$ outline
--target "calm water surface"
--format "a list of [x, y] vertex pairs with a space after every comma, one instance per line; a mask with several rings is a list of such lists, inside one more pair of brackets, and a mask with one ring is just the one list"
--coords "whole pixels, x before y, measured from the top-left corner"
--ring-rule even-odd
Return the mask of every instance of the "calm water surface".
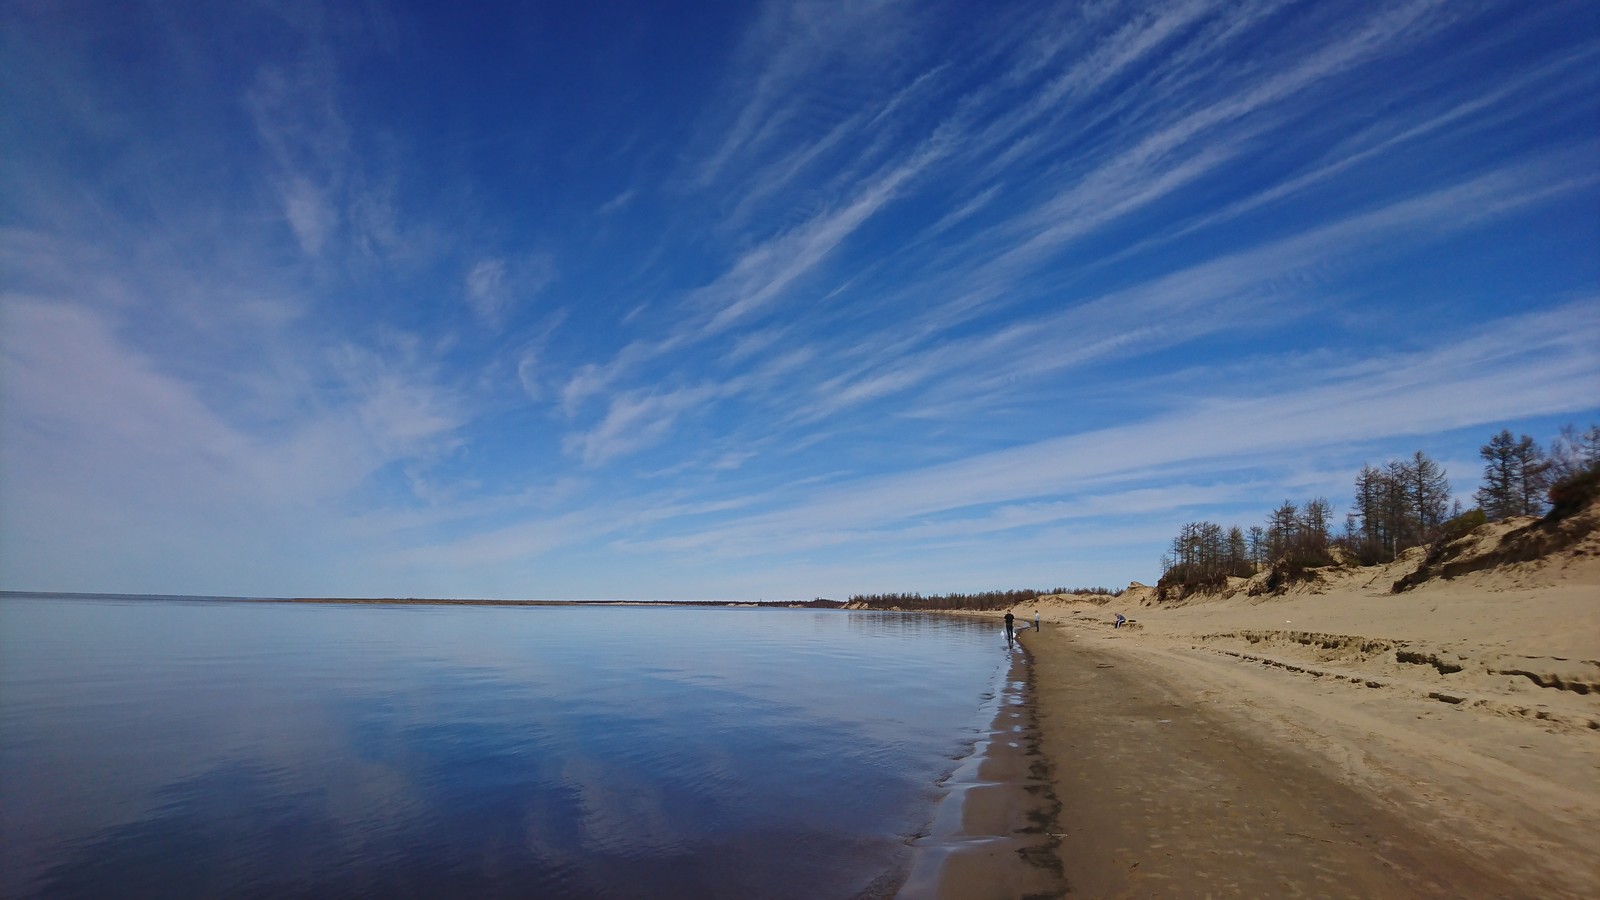
[[851, 897], [892, 887], [908, 863], [907, 838], [927, 825], [944, 777], [986, 725], [1010, 658], [994, 624], [942, 617], [843, 611], [630, 607], [351, 606], [197, 600], [28, 598], [0, 598], [0, 893], [5, 896], [440, 895], [572, 897]]

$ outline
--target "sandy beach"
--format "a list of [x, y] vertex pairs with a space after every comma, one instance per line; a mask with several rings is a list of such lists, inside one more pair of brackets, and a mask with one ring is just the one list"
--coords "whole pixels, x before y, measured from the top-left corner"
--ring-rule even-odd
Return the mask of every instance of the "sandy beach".
[[[1384, 567], [1327, 570], [1279, 595], [1252, 595], [1243, 583], [1224, 595], [1164, 603], [1139, 586], [1105, 603], [1055, 597], [1014, 609], [1026, 621], [1039, 609], [1045, 627], [1021, 632], [1029, 687], [1016, 710], [1029, 738], [1019, 742], [1028, 775], [998, 787], [1021, 819], [1009, 857], [971, 852], [926, 895], [944, 897], [1057, 896], [1600, 897], [1600, 642], [1600, 534], [1533, 561], [1505, 563], [1391, 593], [1393, 583], [1419, 566], [1420, 550]], [[1515, 523], [1478, 535], [1489, 548]], [[1131, 618], [1132, 627], [1112, 628], [1116, 612]], [[1024, 885], [1006, 872], [1033, 872]]]

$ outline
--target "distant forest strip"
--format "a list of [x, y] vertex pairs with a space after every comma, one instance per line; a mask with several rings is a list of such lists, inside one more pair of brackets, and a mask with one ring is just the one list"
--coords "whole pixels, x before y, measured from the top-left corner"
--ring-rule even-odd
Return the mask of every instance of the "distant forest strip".
[[837, 609], [845, 606], [844, 602], [819, 597], [808, 601], [792, 600], [756, 601], [712, 600], [688, 601], [656, 600], [524, 600], [477, 598], [355, 597], [263, 597], [101, 593], [0, 590], [0, 597], [33, 598], [145, 600], [251, 603], [295, 603], [341, 605], [450, 605], [473, 606], [578, 606], [585, 607], [610, 606], [733, 607]]
[[903, 594], [897, 593], [886, 594], [854, 595], [848, 599], [851, 605], [873, 609], [928, 610], [998, 610], [1029, 602], [1044, 596], [1062, 595], [1089, 596], [1101, 595], [1120, 596], [1122, 589], [1113, 590], [1103, 587], [1088, 588], [1057, 588], [1049, 590], [1024, 589], [975, 593], [971, 594], [956, 593], [926, 596], [916, 593]]
[[752, 607], [775, 608], [841, 608], [844, 602], [821, 598], [805, 601], [738, 601], [716, 600], [693, 601], [643, 600], [512, 600], [490, 599], [411, 598], [321, 598], [302, 597], [285, 599], [263, 598], [234, 598], [264, 602], [283, 602], [341, 604], [446, 605], [521, 606], [661, 606], [684, 607]]
[[550, 601], [460, 598], [356, 598], [334, 597], [295, 597], [291, 598], [226, 598], [250, 602], [280, 602], [326, 604], [371, 605], [460, 605], [483, 606], [547, 606], [578, 605], [583, 601]]

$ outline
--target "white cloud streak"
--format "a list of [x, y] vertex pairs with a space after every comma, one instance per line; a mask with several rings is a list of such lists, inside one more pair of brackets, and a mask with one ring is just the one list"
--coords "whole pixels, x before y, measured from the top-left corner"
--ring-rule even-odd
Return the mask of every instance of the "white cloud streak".
[[1077, 492], [1095, 484], [1161, 477], [1180, 466], [1202, 463], [1223, 471], [1326, 444], [1431, 433], [1525, 416], [1579, 411], [1593, 404], [1592, 388], [1600, 379], [1600, 303], [1590, 300], [1553, 311], [1497, 323], [1491, 330], [1433, 350], [1381, 360], [1349, 378], [1331, 372], [1323, 382], [1264, 397], [1238, 397], [1209, 401], [1199, 408], [1174, 411], [1143, 422], [1057, 438], [826, 491], [780, 512], [748, 517], [722, 527], [663, 540], [659, 547], [680, 551], [712, 548], [734, 555], [765, 552], [770, 547], [819, 547], [858, 539], [866, 529], [911, 527], [924, 518], [980, 506]]
[[[561, 392], [563, 410], [574, 421], [593, 398], [639, 395], [638, 379], [653, 383], [665, 362], [707, 341], [726, 338], [734, 347], [722, 358], [737, 367], [757, 341], [769, 340], [771, 316], [784, 315], [787, 339], [808, 342], [811, 355], [832, 360], [827, 376], [796, 384], [781, 398], [791, 423], [816, 423], [854, 408], [936, 386], [924, 405], [949, 409], [954, 392], [980, 398], [993, 384], [1041, 378], [1118, 354], [1161, 351], [1254, 317], [1284, 318], [1317, 301], [1314, 285], [1294, 285], [1412, 228], [1453, 230], [1584, 185], [1561, 181], [1540, 194], [1528, 163], [1451, 186], [1419, 186], [1418, 194], [1291, 238], [1227, 252], [1212, 260], [1102, 296], [1067, 291], [1061, 298], [1066, 311], [1009, 318], [974, 333], [970, 324], [1049, 289], [1041, 280], [1072, 246], [1089, 242], [1208, 180], [1300, 114], [1295, 99], [1335, 78], [1376, 63], [1449, 27], [1454, 19], [1434, 0], [1389, 5], [1309, 51], [1273, 47], [1247, 76], [1213, 71], [1214, 55], [1245, 40], [1285, 9], [1275, 0], [1238, 9], [1197, 1], [1117, 21], [1118, 14], [1088, 11], [1080, 29], [1052, 47], [1035, 40], [1032, 60], [1011, 70], [1032, 96], [993, 118], [1004, 84], [993, 81], [947, 94], [959, 81], [943, 62], [882, 93], [874, 115], [849, 115], [775, 156], [765, 152], [771, 109], [819, 60], [773, 47], [817, 37], [791, 33], [793, 9], [769, 8], [752, 36], [747, 62], [762, 73], [700, 177], [702, 185], [743, 189], [731, 168], [764, 173], [731, 218], [745, 219], [749, 205], [841, 147], [883, 144], [870, 128], [901, 130], [900, 111], [946, 91], [950, 112], [865, 180], [833, 182], [849, 193], [804, 221], [746, 248], [716, 280], [686, 295], [682, 322], [663, 336], [631, 341], [609, 361], [580, 365]], [[874, 262], [932, 260], [920, 277], [866, 300], [884, 311], [905, 303], [910, 318], [849, 345], [830, 334], [819, 299], [861, 297], [864, 272], [843, 262], [866, 223], [935, 181], [957, 187], [955, 205], [923, 231]], [[1091, 138], [1029, 191], [1030, 198], [969, 236], [951, 242], [948, 230], [1004, 200], [984, 167], [1033, 165], [1063, 151], [1060, 141], [1085, 139], [1083, 126], [1058, 127], [1065, 109], [1095, 117], [1109, 84], [1147, 69], [1139, 114]], [[651, 418], [650, 440], [587, 442], [635, 410], [631, 400], [606, 402], [605, 422], [582, 424], [568, 447], [626, 446], [626, 452], [585, 452], [589, 464], [617, 459], [669, 439], [676, 416]], [[897, 34], [916, 28], [907, 9], [873, 4], [828, 25], [830, 47], [845, 55], [872, 44], [841, 39], [842, 30], [868, 26]], [[1470, 105], [1385, 142], [1390, 151], [1480, 107]], [[1300, 188], [1288, 182], [1263, 189], [1244, 204], [1267, 205]], [[1331, 177], [1362, 159], [1350, 158], [1306, 179]], [[1024, 352], [1027, 347], [1066, 346], [1071, 352]], [[980, 379], [949, 377], [982, 370]]]
[[480, 258], [468, 269], [464, 281], [465, 298], [476, 315], [487, 325], [497, 328], [504, 326], [517, 307], [528, 304], [549, 287], [556, 277], [554, 259], [547, 253], [534, 253], [513, 261], [499, 256]]

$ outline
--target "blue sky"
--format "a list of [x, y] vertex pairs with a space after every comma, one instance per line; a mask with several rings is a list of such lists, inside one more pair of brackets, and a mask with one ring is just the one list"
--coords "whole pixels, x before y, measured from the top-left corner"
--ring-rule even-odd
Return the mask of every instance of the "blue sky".
[[1600, 421], [1600, 14], [1592, 2], [1397, 2], [504, 4], [268, 3], [12, 3], [0, 7], [0, 585], [7, 589], [219, 594], [749, 599], [1154, 581], [1164, 545], [1186, 520], [1256, 524], [1281, 500], [1326, 495], [1342, 518], [1358, 468], [1421, 449], [1444, 463], [1459, 496], [1477, 487], [1476, 447], [1503, 426], [1549, 440], [1561, 424]]

